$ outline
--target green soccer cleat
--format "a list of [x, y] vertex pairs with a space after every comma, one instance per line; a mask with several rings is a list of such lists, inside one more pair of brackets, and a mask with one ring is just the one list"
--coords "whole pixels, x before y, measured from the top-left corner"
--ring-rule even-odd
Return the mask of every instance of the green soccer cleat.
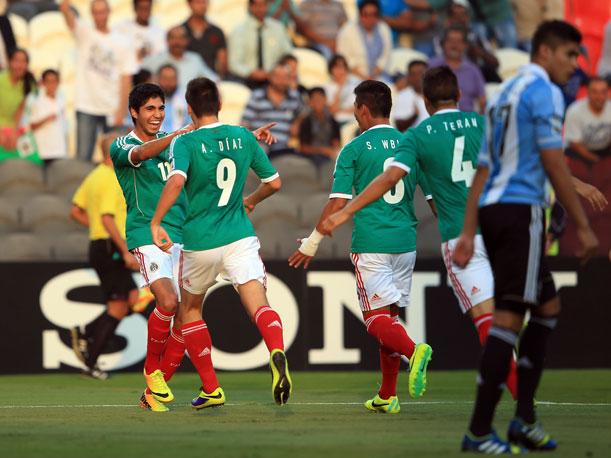
[[409, 393], [412, 398], [416, 399], [423, 395], [426, 390], [427, 381], [426, 374], [427, 366], [432, 358], [432, 349], [427, 343], [421, 343], [416, 346], [409, 365]]
[[392, 414], [396, 414], [400, 412], [400, 404], [397, 396], [391, 396], [387, 399], [382, 399], [377, 393], [374, 398], [367, 400], [364, 404], [365, 408], [371, 411], [375, 412]]
[[191, 402], [192, 407], [197, 410], [213, 407], [219, 407], [224, 405], [226, 400], [224, 392], [221, 387], [219, 387], [209, 394], [204, 392], [203, 387], [201, 387], [201, 391], [198, 397], [194, 398]]
[[271, 351], [270, 360], [270, 367], [272, 375], [272, 395], [277, 405], [281, 405], [286, 404], [292, 392], [292, 383], [288, 368], [288, 364], [285, 353], [281, 349], [276, 349]]

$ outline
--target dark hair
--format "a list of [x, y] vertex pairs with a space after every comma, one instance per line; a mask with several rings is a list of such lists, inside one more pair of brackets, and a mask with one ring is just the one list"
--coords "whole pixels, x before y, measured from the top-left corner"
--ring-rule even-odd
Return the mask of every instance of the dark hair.
[[[26, 96], [36, 88], [36, 81], [32, 73], [27, 69], [23, 77], [23, 93], [24, 97]], [[8, 58], [9, 62], [12, 60], [17, 53], [21, 53], [25, 55], [27, 64], [30, 61], [28, 52], [22, 48], [16, 48], [9, 52]]]
[[582, 34], [572, 25], [564, 21], [556, 20], [550, 20], [541, 23], [536, 30], [532, 39], [531, 56], [532, 57], [536, 56], [541, 45], [547, 45], [551, 48], [554, 49], [561, 44], [568, 43], [581, 43], [582, 39]]
[[587, 83], [587, 87], [588, 87], [593, 83], [598, 82], [602, 82], [609, 86], [609, 80], [601, 76], [599, 76], [595, 75], [590, 77]]
[[149, 70], [142, 68], [137, 73], [132, 76], [132, 85], [135, 86], [139, 84], [142, 84], [150, 81], [152, 77], [152, 73]]
[[[165, 104], [165, 96], [161, 88], [157, 84], [149, 83], [142, 83], [135, 86], [131, 91], [129, 95], [129, 108], [137, 112], [138, 112], [141, 107], [145, 105], [148, 100], [152, 98], [160, 98]], [[132, 117], [134, 121], [136, 120]]]
[[375, 6], [377, 9], [379, 15], [380, 9], [381, 11], [379, 0], [362, 0], [358, 2], [358, 6], [359, 14], [360, 15], [365, 7], [369, 5]]
[[152, 7], [153, 1], [154, 0], [133, 0], [133, 6], [134, 10], [136, 8], [138, 3], [143, 2], [147, 2], [151, 4]]
[[319, 94], [326, 97], [326, 94], [325, 89], [319, 86], [316, 86], [311, 88], [308, 91], [308, 96], [311, 97], [315, 94]]
[[360, 83], [354, 90], [356, 96], [355, 103], [357, 107], [363, 105], [367, 106], [372, 116], [375, 117], [389, 118], [392, 106], [392, 100], [390, 88], [384, 82], [373, 80], [367, 80]]
[[332, 70], [339, 62], [343, 62], [344, 66], [348, 69], [349, 69], [348, 63], [346, 59], [343, 55], [339, 54], [334, 54], [331, 58], [328, 63], [328, 72], [330, 75]]
[[191, 80], [187, 85], [186, 100], [196, 117], [201, 117], [205, 115], [217, 115], [220, 109], [220, 96], [219, 91], [215, 83], [208, 78], [200, 77]]
[[285, 54], [281, 57], [280, 58], [277, 63], [279, 65], [287, 65], [290, 61], [298, 62], [298, 59], [293, 55], [289, 53]]
[[435, 108], [441, 103], [451, 101], [458, 102], [459, 96], [459, 89], [456, 76], [452, 70], [447, 66], [440, 66], [426, 71], [423, 78], [423, 94]]
[[42, 72], [41, 79], [42, 80], [44, 81], [47, 76], [52, 75], [58, 78], [59, 80], [60, 76], [60, 75], [58, 71], [54, 69], [49, 69], [51, 68], [47, 69], [46, 69]]
[[408, 63], [407, 70], [409, 73], [415, 65], [422, 65], [426, 67], [428, 67], [428, 63], [426, 61], [418, 59], [414, 59], [416, 60], [412, 60]]
[[159, 76], [163, 70], [169, 69], [173, 70], [177, 75], [178, 73], [177, 67], [172, 64], [167, 63], [159, 67], [159, 68], [157, 71], [157, 76]]
[[441, 43], [444, 44], [448, 37], [451, 32], [457, 32], [461, 34], [463, 38], [463, 40], [466, 44], [468, 37], [468, 33], [467, 29], [463, 26], [459, 24], [454, 24], [445, 29], [443, 33]]

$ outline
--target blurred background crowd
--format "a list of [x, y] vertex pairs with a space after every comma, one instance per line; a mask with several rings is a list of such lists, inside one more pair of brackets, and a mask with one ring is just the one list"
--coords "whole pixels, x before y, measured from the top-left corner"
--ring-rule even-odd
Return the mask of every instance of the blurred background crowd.
[[[273, 121], [278, 142], [266, 149], [283, 178], [284, 190], [255, 212], [253, 219], [262, 242], [262, 255], [272, 258], [285, 257], [294, 250], [296, 237], [305, 234], [328, 195], [336, 155], [359, 131], [353, 116], [354, 87], [363, 79], [378, 79], [390, 84], [394, 101], [391, 121], [402, 132], [428, 118], [422, 95], [421, 78], [427, 68], [446, 64], [456, 72], [461, 92], [460, 110], [484, 112], [486, 100], [529, 59], [530, 38], [540, 21], [559, 18], [575, 23], [585, 36], [578, 69], [563, 89], [567, 110], [564, 131], [567, 159], [574, 175], [597, 187], [611, 200], [611, 104], [608, 97], [611, 74], [611, 3], [568, 0], [91, 0], [0, 0], [0, 230], [7, 238], [0, 260], [86, 260], [87, 235], [68, 219], [71, 196], [76, 186], [101, 157], [97, 141], [100, 132], [131, 127], [126, 98], [132, 86], [141, 82], [157, 82], [166, 94], [166, 116], [162, 130], [173, 131], [190, 122], [184, 97], [187, 81], [202, 75], [217, 81], [224, 101], [220, 120], [254, 129]], [[419, 218], [419, 256], [439, 257], [439, 234], [422, 198], [415, 201]], [[561, 239], [549, 253], [573, 255], [576, 244], [575, 229], [559, 215], [554, 218], [554, 236]], [[601, 243], [601, 255], [611, 250], [611, 209], [589, 214]], [[349, 226], [321, 248], [323, 257], [344, 257], [351, 243]]]

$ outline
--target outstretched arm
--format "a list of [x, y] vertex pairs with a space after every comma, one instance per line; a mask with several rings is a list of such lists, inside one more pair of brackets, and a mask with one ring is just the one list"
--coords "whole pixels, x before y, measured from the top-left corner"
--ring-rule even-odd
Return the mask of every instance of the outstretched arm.
[[153, 241], [162, 250], [166, 251], [174, 244], [161, 224], [161, 222], [167, 213], [174, 204], [179, 196], [184, 186], [186, 179], [183, 175], [177, 173], [170, 176], [162, 192], [153, 217], [150, 224]]
[[60, 4], [59, 8], [64, 18], [69, 29], [74, 32], [76, 25], [76, 16], [74, 12], [71, 7], [71, 2], [68, 0], [63, 0]]
[[174, 138], [179, 135], [192, 131], [194, 127], [192, 123], [164, 137], [146, 142], [133, 148], [129, 153], [129, 157], [130, 161], [134, 166], [146, 160], [157, 156], [168, 147]]

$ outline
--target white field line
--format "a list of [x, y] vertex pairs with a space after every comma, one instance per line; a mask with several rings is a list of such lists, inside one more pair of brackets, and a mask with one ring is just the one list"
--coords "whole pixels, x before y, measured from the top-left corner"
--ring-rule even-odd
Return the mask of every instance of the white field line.
[[[42, 409], [65, 408], [130, 408], [137, 407], [137, 404], [69, 404], [67, 405], [0, 405], [0, 410], [5, 409]], [[611, 403], [589, 403], [569, 402], [537, 401], [537, 405], [544, 406], [567, 406], [590, 407], [610, 407]], [[290, 402], [288, 406], [361, 406], [363, 402]], [[472, 401], [406, 401], [404, 405], [471, 405]], [[257, 403], [247, 403], [227, 403], [226, 406], [242, 406], [257, 405]], [[190, 405], [188, 404], [174, 404], [180, 406]]]

